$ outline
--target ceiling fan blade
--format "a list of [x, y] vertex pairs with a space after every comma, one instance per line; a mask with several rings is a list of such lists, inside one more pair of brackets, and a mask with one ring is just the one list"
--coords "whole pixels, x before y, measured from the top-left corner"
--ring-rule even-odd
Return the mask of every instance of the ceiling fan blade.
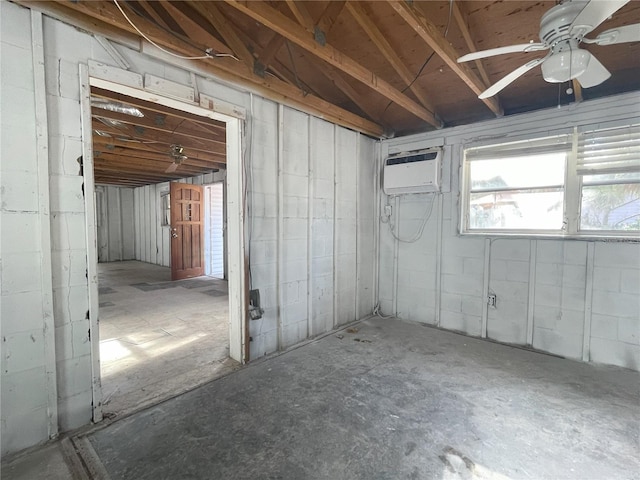
[[165, 170], [165, 173], [171, 173], [176, 171], [179, 165], [180, 164], [178, 164], [174, 162]]
[[600, 45], [607, 45], [630, 42], [636, 42], [640, 41], [640, 23], [615, 28], [607, 30], [598, 35], [595, 39], [592, 40], [584, 39], [585, 43], [594, 43]]
[[614, 13], [628, 3], [631, 0], [591, 0], [576, 17], [569, 28], [569, 32], [572, 36], [577, 37], [583, 36], [593, 30]]
[[465, 55], [457, 59], [457, 62], [460, 63], [508, 53], [521, 52], [527, 52], [545, 50], [549, 48], [548, 46], [543, 43], [529, 43], [525, 44], [520, 44], [474, 52]]
[[480, 94], [478, 98], [482, 99], [490, 97], [496, 94], [528, 71], [542, 63], [547, 57], [537, 59], [533, 60], [523, 65], [504, 77], [489, 88]]
[[587, 88], [601, 84], [611, 76], [611, 74], [592, 54], [585, 71], [576, 78], [582, 86], [582, 87]]

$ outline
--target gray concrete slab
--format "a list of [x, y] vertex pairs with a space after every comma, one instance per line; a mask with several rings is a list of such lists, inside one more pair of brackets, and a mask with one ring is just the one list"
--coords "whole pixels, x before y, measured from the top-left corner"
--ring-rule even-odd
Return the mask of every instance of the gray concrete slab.
[[334, 334], [309, 345], [249, 366], [238, 372], [115, 423], [89, 436], [90, 441], [112, 479], [180, 479], [184, 478], [277, 479], [437, 479], [464, 478], [609, 479], [639, 478], [640, 386], [638, 372], [576, 362], [470, 338], [404, 321], [373, 319], [360, 324], [357, 332]]

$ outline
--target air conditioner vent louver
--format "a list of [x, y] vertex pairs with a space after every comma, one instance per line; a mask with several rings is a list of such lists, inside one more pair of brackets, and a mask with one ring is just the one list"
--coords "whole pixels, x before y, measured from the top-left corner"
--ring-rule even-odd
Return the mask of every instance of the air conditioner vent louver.
[[387, 157], [384, 164], [383, 181], [383, 189], [386, 195], [396, 195], [400, 194], [434, 192], [439, 191], [440, 185], [440, 168], [442, 153], [442, 148], [399, 153]]

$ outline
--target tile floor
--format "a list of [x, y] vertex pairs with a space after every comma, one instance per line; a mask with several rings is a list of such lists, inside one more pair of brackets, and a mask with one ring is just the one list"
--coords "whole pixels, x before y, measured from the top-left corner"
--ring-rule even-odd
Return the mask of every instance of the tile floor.
[[100, 342], [101, 370], [104, 412], [108, 415], [116, 415], [136, 410], [191, 389], [238, 368], [239, 364], [228, 357], [228, 298], [226, 281], [209, 277], [204, 277], [171, 282], [169, 268], [136, 261], [99, 263]]

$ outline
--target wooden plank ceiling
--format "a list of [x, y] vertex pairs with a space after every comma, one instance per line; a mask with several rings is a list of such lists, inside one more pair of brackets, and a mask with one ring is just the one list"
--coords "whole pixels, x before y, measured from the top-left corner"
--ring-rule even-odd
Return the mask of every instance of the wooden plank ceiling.
[[[258, 93], [375, 137], [398, 135], [469, 123], [488, 118], [574, 102], [580, 94], [586, 99], [640, 89], [640, 42], [603, 46], [585, 45], [612, 73], [612, 77], [601, 85], [568, 93], [570, 83], [550, 84], [544, 81], [539, 67], [529, 72], [494, 97], [479, 101], [478, 94], [516, 68], [545, 53], [518, 53], [498, 56], [459, 65], [456, 58], [471, 51], [539, 40], [539, 20], [557, 1], [408, 1], [398, 0], [350, 2], [337, 0], [301, 1], [175, 1], [161, 0], [75, 1], [58, 0], [54, 2], [19, 1], [24, 4], [56, 11], [59, 16], [86, 29], [140, 38], [140, 34], [125, 18], [119, 7], [148, 39], [180, 55], [202, 56], [208, 53], [212, 56], [198, 61], [202, 68], [223, 79], [247, 86]], [[631, 1], [606, 22], [588, 36], [592, 38], [605, 29], [640, 22], [640, 1]]]
[[225, 124], [220, 122], [112, 92], [92, 87], [91, 92], [95, 183], [135, 187], [195, 176], [225, 168], [226, 154]]

